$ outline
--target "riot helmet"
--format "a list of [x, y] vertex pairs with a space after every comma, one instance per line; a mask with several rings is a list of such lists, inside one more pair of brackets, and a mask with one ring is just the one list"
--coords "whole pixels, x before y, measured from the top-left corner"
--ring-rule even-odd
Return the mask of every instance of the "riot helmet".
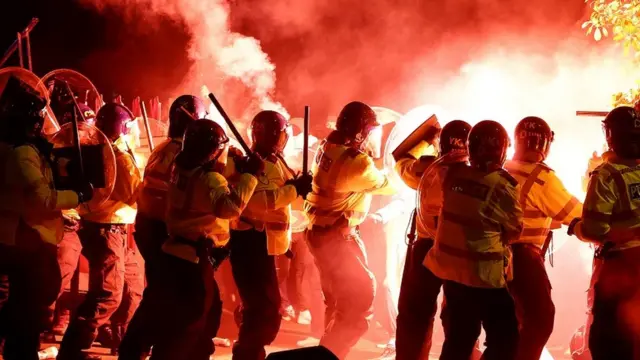
[[440, 133], [440, 138], [439, 142], [440, 150], [440, 155], [445, 155], [456, 152], [463, 153], [468, 153], [467, 142], [469, 134], [472, 128], [470, 124], [462, 120], [453, 120], [445, 125]]
[[96, 127], [102, 131], [109, 139], [111, 141], [115, 141], [120, 137], [129, 133], [130, 123], [135, 122], [135, 117], [131, 111], [124, 105], [117, 103], [107, 103], [98, 111], [96, 119]]
[[484, 120], [473, 126], [469, 134], [468, 143], [469, 154], [471, 166], [479, 169], [483, 171], [492, 171], [502, 167], [506, 160], [507, 150], [510, 145], [510, 141], [507, 133], [503, 126], [496, 121], [488, 120]]
[[640, 159], [640, 117], [634, 108], [626, 106], [622, 106], [614, 109], [607, 115], [603, 122], [603, 126], [608, 146], [618, 157], [629, 159]]
[[354, 101], [345, 106], [340, 113], [336, 121], [336, 131], [341, 134], [347, 143], [355, 145], [357, 147], [361, 146], [365, 141], [373, 129], [381, 124], [377, 121], [377, 117], [373, 109], [362, 102]]
[[215, 162], [222, 154], [229, 143], [229, 139], [221, 126], [213, 121], [206, 119], [199, 119], [189, 124], [184, 136], [182, 151], [181, 156], [184, 160], [180, 161], [181, 165], [192, 164], [188, 167], [193, 167]]
[[192, 95], [180, 95], [172, 104], [169, 110], [169, 137], [174, 138], [182, 138], [190, 123], [198, 119], [203, 119], [207, 115], [206, 104], [199, 98]]
[[45, 119], [47, 100], [43, 98], [32, 88], [26, 83], [16, 77], [12, 76], [8, 80], [5, 88], [0, 97], [0, 126], [2, 127], [3, 137], [10, 142], [21, 142], [30, 137], [37, 137], [41, 135]]
[[546, 121], [538, 117], [530, 116], [521, 120], [517, 125], [515, 129], [515, 157], [519, 159], [523, 157], [525, 153], [538, 153], [541, 157], [540, 161], [544, 161], [548, 155], [550, 148], [550, 146], [554, 139], [554, 133], [549, 126]]
[[251, 123], [251, 130], [252, 146], [255, 151], [265, 158], [271, 155], [281, 155], [288, 141], [291, 134], [291, 126], [284, 116], [277, 112], [268, 110], [259, 112], [253, 119]]

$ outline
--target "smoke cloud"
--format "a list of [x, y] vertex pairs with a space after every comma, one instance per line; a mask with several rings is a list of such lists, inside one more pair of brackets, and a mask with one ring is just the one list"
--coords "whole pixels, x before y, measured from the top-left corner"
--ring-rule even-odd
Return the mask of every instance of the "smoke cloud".
[[144, 32], [144, 27], [155, 26], [158, 19], [168, 18], [177, 23], [183, 25], [191, 37], [188, 47], [188, 58], [193, 62], [189, 72], [184, 75], [181, 85], [173, 91], [172, 96], [176, 97], [183, 93], [199, 94], [204, 85], [217, 95], [230, 113], [242, 119], [249, 118], [261, 109], [277, 110], [288, 116], [286, 111], [273, 97], [275, 86], [275, 66], [261, 47], [257, 39], [230, 31], [229, 24], [229, 7], [226, 1], [216, 0], [80, 0], [81, 2], [95, 7], [99, 10], [116, 9], [131, 19], [143, 12], [145, 21], [132, 29]]

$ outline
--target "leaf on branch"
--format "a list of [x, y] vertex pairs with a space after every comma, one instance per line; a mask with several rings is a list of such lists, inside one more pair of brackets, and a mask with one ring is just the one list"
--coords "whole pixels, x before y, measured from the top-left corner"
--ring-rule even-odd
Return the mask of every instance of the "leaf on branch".
[[603, 37], [608, 37], [608, 32], [606, 28], [602, 28], [602, 34], [605, 36]]
[[594, 37], [595, 41], [600, 41], [602, 37], [601, 31], [600, 28], [597, 28], [594, 32]]
[[590, 23], [590, 21], [585, 21], [582, 25], [582, 29], [585, 29]]

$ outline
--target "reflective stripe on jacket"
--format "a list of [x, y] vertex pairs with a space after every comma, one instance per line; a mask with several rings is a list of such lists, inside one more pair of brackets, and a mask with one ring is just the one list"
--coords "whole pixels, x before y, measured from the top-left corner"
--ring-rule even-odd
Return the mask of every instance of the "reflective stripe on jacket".
[[199, 261], [195, 248], [175, 239], [179, 238], [196, 243], [204, 237], [214, 242], [216, 246], [224, 246], [229, 240], [229, 220], [239, 217], [249, 201], [257, 184], [256, 178], [249, 174], [241, 175], [236, 186], [230, 187], [225, 179], [221, 174], [211, 171], [206, 171], [201, 167], [190, 170], [184, 170], [176, 167], [171, 180], [168, 197], [168, 210], [166, 218], [167, 227], [170, 237], [163, 245], [164, 252], [194, 263]]
[[273, 161], [265, 159], [265, 166], [264, 175], [258, 177], [258, 183], [251, 198], [238, 221], [231, 224], [231, 228], [241, 230], [253, 227], [259, 231], [266, 231], [267, 241], [267, 250], [269, 255], [282, 255], [289, 249], [291, 238], [291, 204], [298, 196], [295, 187], [291, 185], [285, 185], [285, 182], [293, 177], [281, 159], [274, 158]]
[[[40, 152], [35, 146], [27, 144], [14, 148], [8, 155], [4, 176], [4, 181], [9, 192], [0, 192], [3, 211], [6, 215], [1, 215], [7, 220], [13, 219], [17, 220], [21, 219], [28, 229], [34, 229], [41, 240], [51, 244], [57, 244], [62, 240], [64, 227], [63, 223], [62, 210], [78, 207], [78, 195], [73, 191], [68, 190], [60, 191], [55, 190], [53, 174], [49, 161]], [[17, 235], [15, 241], [11, 239], [6, 239], [8, 243], [14, 243], [20, 247], [21, 236]], [[0, 230], [1, 234], [9, 234], [17, 228], [8, 228]], [[10, 227], [17, 226], [11, 220], [1, 225]]]
[[488, 288], [503, 288], [511, 276], [509, 243], [520, 236], [522, 229], [522, 211], [519, 201], [519, 186], [516, 180], [502, 170], [489, 173], [481, 172], [468, 166], [450, 167], [442, 181], [443, 198], [442, 209], [438, 226], [435, 244], [426, 257], [424, 264], [438, 277], [473, 287]]
[[553, 222], [561, 223], [568, 226], [572, 220], [581, 216], [582, 208], [580, 201], [568, 192], [561, 181], [556, 175], [554, 171], [545, 164], [511, 160], [505, 164], [505, 168], [521, 185], [520, 204], [523, 210], [523, 231], [521, 237], [513, 243], [525, 243], [534, 245], [542, 249]]
[[582, 221], [575, 226], [575, 233], [580, 239], [599, 243], [612, 242], [616, 245], [612, 250], [620, 250], [640, 246], [640, 160], [625, 160], [613, 156], [592, 172], [582, 214]]
[[172, 166], [177, 155], [181, 150], [181, 139], [168, 139], [156, 147], [149, 157], [144, 173], [143, 181], [141, 186], [137, 203], [138, 211], [146, 217], [152, 219], [164, 221], [166, 216], [167, 196], [168, 192]]
[[313, 191], [308, 195], [304, 207], [309, 220], [309, 225], [328, 226], [333, 225], [338, 219], [345, 217], [351, 227], [361, 224], [369, 211], [372, 195], [392, 195], [395, 191], [382, 171], [376, 168], [371, 157], [360, 151], [350, 147], [329, 142], [325, 142], [319, 149], [316, 155], [312, 170], [314, 176], [313, 183]]

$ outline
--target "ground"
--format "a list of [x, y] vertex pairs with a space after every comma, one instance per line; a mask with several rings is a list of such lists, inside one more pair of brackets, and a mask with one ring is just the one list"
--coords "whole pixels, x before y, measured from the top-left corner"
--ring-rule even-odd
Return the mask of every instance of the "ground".
[[[283, 322], [281, 330], [273, 345], [268, 347], [267, 352], [281, 351], [295, 347], [296, 341], [306, 338], [308, 327], [290, 322]], [[380, 356], [382, 351], [376, 344], [383, 341], [383, 337], [380, 331], [373, 330], [359, 342], [349, 355], [347, 360], [367, 360], [374, 359]], [[225, 314], [219, 336], [232, 339], [237, 335], [237, 330], [230, 314]], [[546, 358], [542, 360], [567, 360], [572, 359], [567, 353], [567, 345], [550, 347], [549, 350], [554, 359]], [[217, 347], [215, 355], [211, 358], [214, 360], [231, 360], [231, 348]], [[441, 347], [441, 339], [436, 335], [431, 355], [429, 360], [437, 360]], [[96, 347], [92, 350], [96, 353], [105, 354], [103, 360], [117, 360], [116, 356], [109, 356], [106, 349]], [[44, 344], [43, 347], [51, 346], [53, 344]]]

